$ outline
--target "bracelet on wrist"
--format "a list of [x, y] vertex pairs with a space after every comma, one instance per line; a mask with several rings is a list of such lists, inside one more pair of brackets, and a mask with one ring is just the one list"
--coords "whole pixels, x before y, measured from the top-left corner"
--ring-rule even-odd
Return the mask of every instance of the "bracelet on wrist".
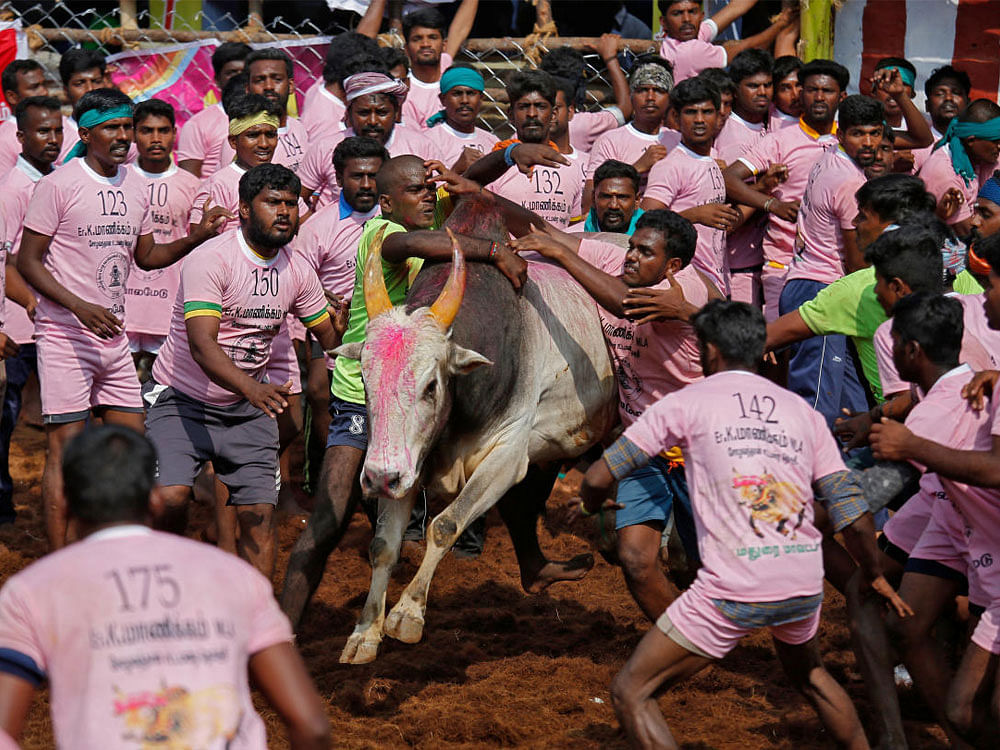
[[763, 209], [765, 213], [770, 213], [770, 208], [776, 200], [774, 197], [769, 197], [765, 202]]
[[595, 513], [588, 511], [582, 499], [579, 502], [580, 512], [583, 517], [591, 517]]
[[494, 261], [499, 250], [501, 246], [497, 241], [491, 241], [488, 256], [488, 261]]
[[513, 166], [515, 162], [514, 161], [512, 155], [513, 150], [520, 144], [518, 143], [513, 143], [506, 147], [504, 151], [504, 160], [507, 166]]

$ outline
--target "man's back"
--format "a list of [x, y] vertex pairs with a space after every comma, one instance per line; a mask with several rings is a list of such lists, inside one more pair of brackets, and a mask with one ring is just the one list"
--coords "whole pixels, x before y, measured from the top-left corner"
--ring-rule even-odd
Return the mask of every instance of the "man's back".
[[291, 627], [273, 599], [270, 583], [243, 560], [201, 543], [135, 525], [111, 527], [42, 559], [8, 580], [0, 595], [0, 659], [6, 672], [15, 664], [26, 679], [48, 678], [51, 688], [51, 708], [57, 745], [61, 748], [130, 748], [165, 737], [179, 746], [207, 748], [266, 748], [265, 727], [252, 706], [248, 683], [247, 661], [253, 653], [292, 639]]

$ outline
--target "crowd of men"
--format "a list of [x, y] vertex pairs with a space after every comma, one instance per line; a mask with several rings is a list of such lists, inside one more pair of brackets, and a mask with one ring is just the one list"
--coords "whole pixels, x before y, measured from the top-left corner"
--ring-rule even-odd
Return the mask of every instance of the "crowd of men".
[[[293, 747], [326, 747], [330, 740], [323, 708], [291, 638], [359, 501], [375, 523], [375, 507], [361, 495], [369, 416], [359, 361], [333, 350], [366, 340], [365, 266], [378, 251], [389, 303], [401, 304], [422, 263], [449, 260], [453, 244], [440, 227], [457, 201], [491, 191], [512, 235], [507, 243], [465, 237], [466, 260], [494, 264], [517, 289], [530, 282], [534, 263], [559, 264], [595, 298], [616, 375], [621, 431], [608, 436], [568, 511], [609, 532], [629, 591], [652, 625], [610, 689], [627, 738], [637, 747], [678, 747], [655, 696], [730, 652], [744, 634], [768, 626], [783, 668], [839, 746], [865, 748], [869, 741], [847, 694], [824, 668], [817, 642], [825, 579], [845, 594], [858, 664], [878, 722], [868, 732], [883, 747], [906, 748], [896, 681], [909, 680], [954, 747], [987, 747], [1000, 737], [1000, 567], [1000, 415], [992, 399], [1000, 355], [1000, 105], [972, 97], [969, 75], [946, 64], [921, 82], [905, 58], [881, 59], [871, 80], [852, 82], [843, 64], [791, 56], [798, 20], [786, 10], [762, 33], [723, 45], [712, 40], [755, 2], [734, 0], [710, 18], [691, 0], [660, 0], [664, 37], [659, 51], [625, 61], [612, 34], [596, 42], [616, 104], [588, 112], [582, 51], [561, 46], [505, 80], [511, 138], [501, 141], [479, 125], [486, 81], [474, 66], [455, 61], [476, 16], [477, 0], [463, 0], [449, 26], [434, 9], [403, 18], [403, 51], [377, 45], [385, 0], [374, 0], [357, 29], [333, 39], [321, 80], [305, 92], [301, 119], [288, 114], [296, 70], [282, 49], [222, 43], [211, 58], [220, 99], [178, 128], [173, 107], [157, 98], [135, 103], [113, 86], [101, 54], [76, 47], [63, 54], [58, 70], [72, 116], [66, 116], [37, 61], [15, 60], [2, 73], [2, 90], [15, 115], [0, 126], [0, 243], [6, 256], [0, 346], [6, 375], [0, 436], [0, 524], [16, 520], [8, 458], [27, 383], [36, 375], [48, 447], [41, 490], [50, 555], [8, 580], [0, 593], [0, 729], [17, 739], [36, 687], [48, 680], [56, 741], [60, 747], [116, 747], [172, 740], [194, 747], [264, 747], [264, 728], [251, 703], [248, 674], [287, 724]], [[293, 549], [278, 601], [273, 594], [276, 506], [292, 499], [286, 449], [304, 432], [315, 508]], [[196, 485], [215, 497], [213, 547], [183, 538]], [[695, 577], [679, 597], [663, 571], [673, 528]], [[480, 554], [486, 529], [481, 518], [458, 539], [455, 554]], [[529, 591], [582, 573], [545, 567], [524, 579]], [[428, 509], [417, 506], [404, 539], [421, 539]], [[934, 634], [940, 622], [956, 623], [952, 644]]]

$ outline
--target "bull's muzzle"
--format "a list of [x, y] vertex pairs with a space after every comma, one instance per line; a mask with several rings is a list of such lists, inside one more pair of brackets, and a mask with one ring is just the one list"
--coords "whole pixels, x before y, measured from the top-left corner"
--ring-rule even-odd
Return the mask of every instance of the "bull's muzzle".
[[402, 474], [397, 471], [383, 471], [366, 467], [362, 473], [361, 486], [364, 494], [392, 499], [400, 499], [406, 495], [413, 482], [405, 482]]

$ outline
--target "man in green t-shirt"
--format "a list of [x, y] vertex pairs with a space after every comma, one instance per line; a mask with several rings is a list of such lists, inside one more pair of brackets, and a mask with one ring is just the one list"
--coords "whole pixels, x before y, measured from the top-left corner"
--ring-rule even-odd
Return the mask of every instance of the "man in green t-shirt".
[[[438, 230], [450, 200], [483, 191], [479, 185], [452, 173], [439, 162], [425, 162], [417, 156], [403, 155], [384, 162], [375, 179], [382, 215], [368, 220], [360, 237], [356, 261], [355, 282], [344, 343], [364, 341], [368, 319], [363, 290], [365, 264], [375, 242], [381, 241], [382, 269], [389, 298], [393, 305], [403, 304], [411, 283], [425, 260], [449, 261], [453, 250], [447, 233]], [[296, 627], [306, 606], [321, 579], [327, 558], [342, 536], [360, 496], [359, 476], [366, 452], [368, 431], [364, 389], [359, 360], [337, 357], [332, 380], [330, 409], [332, 418], [317, 495], [316, 507], [292, 551], [281, 597], [282, 608]], [[518, 290], [526, 282], [527, 263], [503, 244], [458, 234], [467, 261], [493, 262]], [[528, 233], [534, 216], [506, 201], [496, 199], [511, 232], [518, 236]], [[442, 182], [447, 190], [439, 201], [436, 182]]]

